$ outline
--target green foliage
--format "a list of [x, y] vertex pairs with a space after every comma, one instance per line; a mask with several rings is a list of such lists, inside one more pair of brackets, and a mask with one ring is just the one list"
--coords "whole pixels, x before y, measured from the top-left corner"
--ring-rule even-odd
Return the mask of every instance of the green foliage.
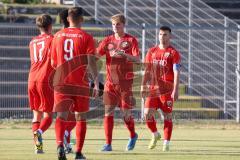
[[12, 3], [12, 0], [2, 0], [3, 3]]
[[41, 0], [15, 0], [16, 3], [27, 4], [36, 4], [41, 3]]
[[41, 0], [2, 0], [3, 3], [13, 3], [26, 4], [37, 4], [41, 3]]

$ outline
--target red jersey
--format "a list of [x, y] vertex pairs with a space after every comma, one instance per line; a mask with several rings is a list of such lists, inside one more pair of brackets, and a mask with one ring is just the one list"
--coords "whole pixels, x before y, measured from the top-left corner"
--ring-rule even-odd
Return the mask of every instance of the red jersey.
[[149, 49], [145, 59], [145, 62], [148, 68], [152, 74], [151, 75], [151, 84], [159, 84], [159, 82], [164, 81], [173, 82], [174, 79], [173, 64], [179, 64], [181, 59], [180, 55], [177, 50], [170, 46], [168, 48], [164, 49], [160, 49], [159, 46], [155, 46], [155, 47]]
[[52, 35], [42, 34], [38, 36], [33, 38], [30, 43], [29, 45], [30, 51], [31, 66], [29, 74], [29, 78], [28, 81], [31, 82], [48, 82], [48, 79], [50, 74], [53, 69], [51, 66], [50, 55], [50, 50], [51, 44], [53, 37]]
[[114, 53], [124, 52], [127, 54], [134, 56], [139, 56], [139, 51], [137, 39], [132, 36], [128, 34], [125, 34], [124, 37], [123, 37], [118, 40], [116, 39], [114, 35], [109, 36], [107, 37], [102, 41], [97, 49], [98, 54], [102, 55], [106, 55], [106, 60], [107, 76], [106, 81], [115, 84], [126, 84], [132, 84], [133, 78], [133, 63], [128, 61], [125, 57], [119, 56], [114, 56]]
[[76, 84], [76, 85], [83, 84], [88, 85], [88, 81], [86, 71], [87, 63], [87, 55], [92, 54], [92, 56], [95, 52], [95, 46], [94, 41], [92, 36], [88, 34], [84, 31], [79, 28], [65, 28], [56, 33], [53, 40], [52, 45], [51, 54], [52, 66], [57, 69], [56, 70], [54, 77], [53, 84], [55, 86], [67, 85], [71, 85]]

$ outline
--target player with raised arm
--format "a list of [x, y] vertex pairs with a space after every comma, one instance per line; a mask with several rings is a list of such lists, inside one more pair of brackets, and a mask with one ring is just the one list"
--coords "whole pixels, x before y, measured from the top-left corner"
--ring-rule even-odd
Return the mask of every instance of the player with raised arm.
[[[53, 97], [53, 90], [51, 90], [50, 85], [48, 80], [51, 72], [54, 69], [51, 67], [50, 52], [50, 48], [53, 37], [51, 33], [52, 31], [52, 19], [48, 14], [44, 14], [36, 17], [36, 24], [41, 34], [32, 39], [29, 45], [30, 51], [31, 67], [29, 72], [28, 85], [28, 89], [29, 103], [30, 107], [33, 112], [32, 129], [34, 137], [35, 147], [35, 153], [43, 153], [43, 148], [42, 135], [50, 126], [52, 122]], [[43, 115], [43, 120], [42, 118]]]
[[150, 48], [145, 58], [145, 74], [143, 78], [142, 85], [142, 96], [146, 97], [145, 104], [145, 108], [144, 112], [146, 120], [147, 127], [149, 128], [153, 135], [152, 139], [149, 145], [149, 149], [155, 148], [158, 140], [160, 140], [161, 136], [157, 129], [155, 120], [154, 115], [156, 111], [160, 108], [163, 112], [164, 116], [164, 134], [163, 151], [169, 151], [169, 145], [172, 133], [173, 124], [172, 121], [172, 114], [173, 104], [178, 98], [178, 93], [180, 70], [180, 55], [177, 50], [172, 47], [170, 43], [171, 33], [171, 29], [166, 26], [162, 26], [159, 31], [159, 38], [160, 44], [152, 48]]
[[134, 120], [131, 114], [131, 110], [135, 104], [135, 100], [132, 93], [132, 87], [134, 74], [133, 73], [133, 63], [140, 63], [138, 43], [136, 38], [124, 32], [125, 22], [125, 18], [122, 14], [118, 14], [111, 17], [112, 26], [114, 34], [107, 37], [100, 43], [97, 49], [97, 53], [101, 56], [106, 55], [106, 63], [107, 75], [104, 90], [103, 98], [105, 106], [105, 111], [104, 124], [106, 143], [103, 147], [101, 151], [112, 151], [112, 134], [114, 125], [114, 121], [113, 119], [115, 107], [119, 106], [123, 114], [124, 121], [130, 133], [130, 137], [126, 149], [128, 151], [134, 149], [138, 136], [135, 130]]
[[[76, 155], [75, 160], [81, 160], [86, 159], [82, 152], [87, 127], [86, 122], [86, 113], [89, 109], [89, 89], [87, 73], [87, 67], [94, 78], [96, 84], [98, 84], [96, 61], [94, 56], [95, 50], [94, 41], [92, 36], [88, 34], [80, 28], [83, 21], [82, 8], [78, 7], [73, 7], [68, 10], [68, 17], [67, 19], [70, 25], [69, 27], [62, 30], [56, 33], [53, 40], [52, 47], [52, 66], [56, 69], [53, 80], [54, 92], [54, 109], [57, 113], [55, 128], [57, 146], [58, 160], [66, 160], [66, 156], [64, 151], [63, 142], [65, 127], [65, 120], [67, 119], [69, 111], [74, 112], [76, 120]], [[95, 86], [98, 88], [98, 85]]]

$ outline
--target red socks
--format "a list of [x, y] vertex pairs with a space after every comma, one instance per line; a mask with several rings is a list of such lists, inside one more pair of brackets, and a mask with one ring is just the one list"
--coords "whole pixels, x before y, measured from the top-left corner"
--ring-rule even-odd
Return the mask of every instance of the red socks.
[[[164, 140], [166, 140], [170, 141], [172, 133], [173, 125], [172, 120], [164, 120]], [[157, 132], [156, 122], [153, 116], [152, 118], [147, 120], [146, 122], [147, 126], [151, 131], [152, 133]]]
[[166, 140], [170, 141], [171, 138], [173, 125], [172, 120], [164, 120], [164, 140]]
[[65, 130], [68, 132], [69, 136], [67, 136], [67, 142], [70, 143], [70, 136], [71, 138], [70, 134], [73, 129], [76, 125], [76, 121], [66, 121], [65, 124]]
[[32, 122], [32, 132], [33, 132], [39, 129], [40, 123], [41, 122]]
[[146, 120], [146, 124], [149, 129], [150, 129], [152, 133], [157, 132], [156, 122], [154, 118], [154, 117], [151, 118]]
[[42, 131], [43, 134], [51, 125], [52, 121], [52, 117], [48, 116], [44, 118], [43, 119], [42, 121], [41, 121], [39, 129], [43, 130]]
[[135, 132], [135, 128], [134, 119], [131, 117], [128, 118], [130, 119], [125, 119], [124, 117], [124, 120], [125, 124], [128, 129], [130, 133], [130, 138], [134, 138], [136, 134]]
[[58, 117], [56, 119], [55, 127], [56, 141], [56, 142], [58, 146], [61, 145], [62, 147], [63, 143], [65, 128], [65, 121]]
[[86, 120], [80, 120], [82, 121], [77, 121], [76, 124], [76, 152], [80, 152], [81, 154], [82, 149], [85, 139], [86, 131], [87, 129]]
[[112, 136], [114, 123], [113, 116], [105, 116], [104, 119], [104, 128], [105, 132], [106, 144], [111, 144], [112, 140]]

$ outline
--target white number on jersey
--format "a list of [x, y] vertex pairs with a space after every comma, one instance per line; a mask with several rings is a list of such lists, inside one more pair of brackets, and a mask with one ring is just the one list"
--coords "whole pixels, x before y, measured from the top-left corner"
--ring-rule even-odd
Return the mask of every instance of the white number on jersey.
[[[43, 52], [45, 45], [44, 41], [40, 41], [42, 42], [35, 43], [33, 44], [34, 50], [34, 62], [42, 61], [43, 56]], [[41, 45], [40, 49], [37, 51], [37, 46], [38, 46]]]
[[73, 40], [71, 39], [66, 39], [64, 42], [64, 52], [65, 50], [64, 58], [67, 62], [68, 61], [72, 59], [73, 59]]

